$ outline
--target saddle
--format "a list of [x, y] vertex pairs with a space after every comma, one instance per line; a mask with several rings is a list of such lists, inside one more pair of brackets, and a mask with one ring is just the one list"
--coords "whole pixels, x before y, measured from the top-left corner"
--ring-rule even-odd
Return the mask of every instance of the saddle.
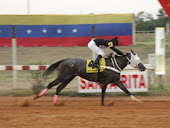
[[[100, 67], [100, 71], [98, 68], [93, 68], [92, 66], [94, 62], [93, 60], [87, 60], [86, 67], [86, 73], [98, 73], [98, 69], [101, 73], [102, 72], [106, 69], [102, 67]], [[101, 66], [106, 66], [106, 63], [105, 58], [101, 58], [99, 64]]]

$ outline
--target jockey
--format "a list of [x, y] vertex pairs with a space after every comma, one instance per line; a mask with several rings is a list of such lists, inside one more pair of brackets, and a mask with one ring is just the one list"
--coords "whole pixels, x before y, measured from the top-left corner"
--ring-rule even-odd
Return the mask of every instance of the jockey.
[[105, 53], [104, 52], [100, 47], [109, 47], [118, 54], [121, 55], [127, 55], [127, 54], [126, 52], [122, 52], [114, 47], [119, 45], [119, 42], [117, 38], [118, 37], [114, 38], [110, 40], [101, 39], [97, 39], [91, 40], [88, 44], [89, 50], [90, 48], [93, 52], [98, 54], [98, 55], [93, 65], [92, 64], [93, 69], [94, 67], [98, 68], [99, 66], [99, 61], [103, 56], [104, 58]]

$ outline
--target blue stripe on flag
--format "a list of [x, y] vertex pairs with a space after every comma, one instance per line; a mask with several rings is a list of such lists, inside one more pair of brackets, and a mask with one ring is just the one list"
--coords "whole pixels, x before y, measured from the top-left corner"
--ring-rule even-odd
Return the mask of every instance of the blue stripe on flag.
[[[46, 37], [91, 37], [92, 35], [92, 28], [93, 24], [79, 24], [75, 25], [16, 25], [16, 36], [21, 38], [24, 37], [32, 37], [34, 38], [39, 37], [37, 38]], [[94, 24], [96, 27], [96, 36], [127, 36], [132, 35], [132, 23], [106, 23], [104, 24]], [[0, 37], [12, 37], [12, 25], [0, 25]]]
[[12, 25], [0, 25], [0, 37], [9, 38], [7, 37], [12, 37]]
[[114, 36], [112, 35], [116, 36], [119, 36], [132, 35], [132, 23], [110, 23], [106, 24], [96, 24], [96, 35], [99, 36]]
[[20, 25], [16, 26], [17, 33], [17, 37], [78, 37], [91, 36], [91, 26], [93, 25]]

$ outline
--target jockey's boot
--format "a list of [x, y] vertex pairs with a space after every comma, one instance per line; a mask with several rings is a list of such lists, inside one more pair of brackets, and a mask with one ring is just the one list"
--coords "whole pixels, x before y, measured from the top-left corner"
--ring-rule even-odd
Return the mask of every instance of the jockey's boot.
[[99, 62], [102, 57], [101, 55], [98, 55], [95, 61], [92, 66], [92, 68], [99, 68]]

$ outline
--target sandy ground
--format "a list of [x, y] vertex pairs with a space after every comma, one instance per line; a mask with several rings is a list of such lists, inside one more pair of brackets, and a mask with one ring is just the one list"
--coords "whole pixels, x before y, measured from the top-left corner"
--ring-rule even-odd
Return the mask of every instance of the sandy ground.
[[35, 101], [32, 100], [33, 96], [28, 97], [0, 97], [0, 128], [61, 128], [170, 128], [170, 97], [160, 96], [162, 97], [136, 97], [144, 101], [142, 104], [133, 101], [128, 97], [109, 97], [107, 96], [105, 100], [106, 106], [100, 106], [100, 97], [67, 97], [59, 96], [58, 106], [54, 106], [52, 103], [52, 97], [47, 97], [45, 96]]

